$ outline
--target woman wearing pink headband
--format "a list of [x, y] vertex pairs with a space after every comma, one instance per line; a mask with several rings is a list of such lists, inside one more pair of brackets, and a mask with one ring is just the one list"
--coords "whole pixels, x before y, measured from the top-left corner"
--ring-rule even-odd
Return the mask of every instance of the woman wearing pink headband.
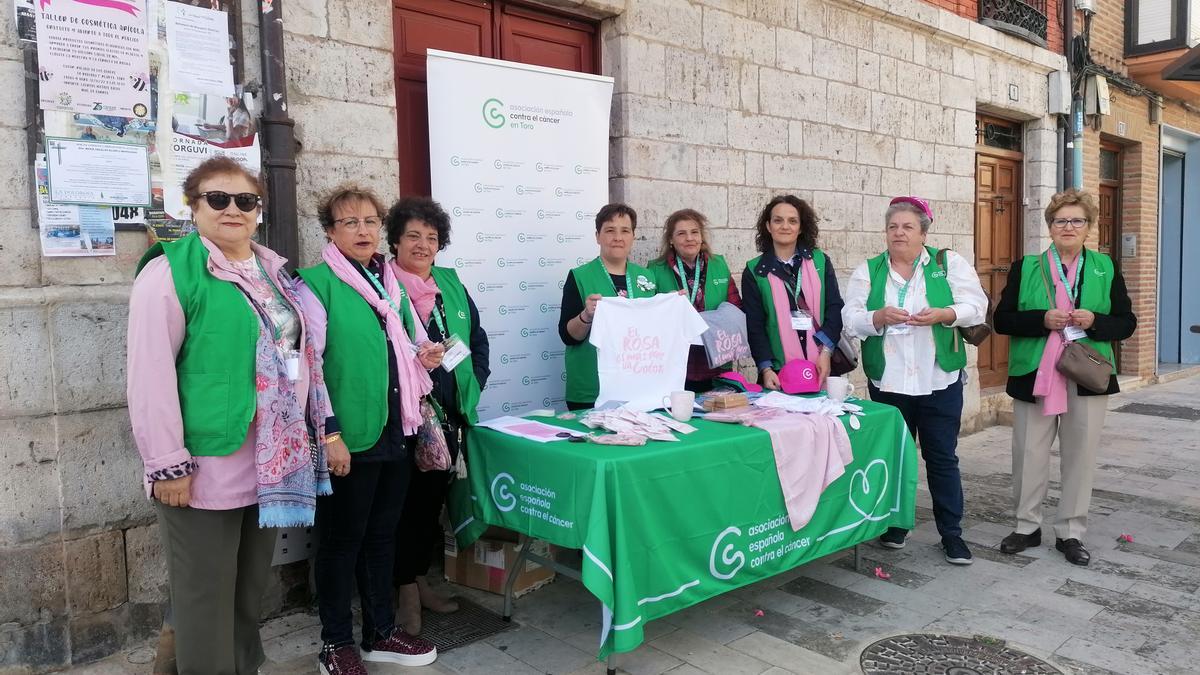
[[[963, 496], [956, 449], [963, 403], [963, 372], [966, 366], [966, 349], [957, 327], [984, 323], [988, 303], [972, 264], [955, 252], [946, 250], [943, 258], [935, 248], [924, 245], [934, 215], [927, 201], [918, 197], [906, 196], [893, 198], [885, 215], [886, 251], [858, 266], [851, 277], [843, 317], [847, 330], [863, 340], [862, 359], [871, 399], [899, 408], [912, 435], [919, 439], [927, 471], [934, 514], [946, 561], [963, 566], [972, 563], [972, 555], [961, 536]], [[882, 546], [894, 549], [904, 548], [907, 530], [892, 527], [879, 539]]]

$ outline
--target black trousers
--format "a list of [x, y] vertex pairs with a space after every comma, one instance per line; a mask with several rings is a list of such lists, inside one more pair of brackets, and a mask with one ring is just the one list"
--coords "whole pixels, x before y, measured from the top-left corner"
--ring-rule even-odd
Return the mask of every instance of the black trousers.
[[350, 473], [343, 477], [331, 477], [333, 494], [317, 500], [316, 524], [320, 537], [315, 569], [322, 641], [337, 646], [353, 644], [352, 593], [357, 582], [362, 611], [362, 644], [367, 647], [390, 634], [394, 627], [393, 576], [396, 526], [402, 514], [411, 473], [411, 460], [407, 457], [400, 460], [355, 462], [352, 455]]
[[415, 583], [416, 577], [425, 575], [429, 570], [433, 550], [440, 550], [444, 535], [440, 521], [440, 515], [447, 496], [453, 471], [419, 471], [414, 468], [407, 494], [403, 513], [397, 527], [396, 540], [394, 584], [401, 585]]

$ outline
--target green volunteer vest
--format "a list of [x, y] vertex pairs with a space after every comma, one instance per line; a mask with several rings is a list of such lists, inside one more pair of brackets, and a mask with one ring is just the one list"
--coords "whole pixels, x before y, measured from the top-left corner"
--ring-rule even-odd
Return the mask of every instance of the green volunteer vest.
[[[578, 345], [567, 345], [565, 349], [566, 389], [565, 400], [575, 403], [595, 403], [599, 390], [597, 356], [596, 349], [586, 339]], [[588, 295], [597, 294], [606, 297], [617, 297], [611, 278], [598, 256], [591, 261], [573, 269], [572, 273], [581, 297], [585, 303]], [[648, 298], [657, 293], [653, 272], [628, 260], [626, 269], [627, 292], [628, 298]], [[639, 288], [639, 280], [649, 287]]]
[[[1116, 272], [1110, 256], [1085, 248], [1081, 254], [1084, 258], [1082, 272], [1084, 276], [1080, 281], [1078, 307], [1099, 314], [1108, 314], [1111, 309], [1111, 287]], [[1043, 264], [1046, 258], [1046, 251], [1038, 255], [1024, 255], [1018, 299], [1018, 310], [1049, 310], [1050, 306], [1046, 288], [1053, 288], [1049, 275], [1052, 268]], [[1025, 375], [1036, 370], [1041, 360], [1047, 340], [1047, 337], [1032, 337], [1010, 336], [1009, 374], [1015, 376]], [[1091, 346], [1106, 358], [1115, 363], [1111, 342], [1082, 338], [1079, 342]]]
[[216, 278], [208, 270], [209, 252], [196, 232], [173, 242], [157, 243], [146, 252], [138, 263], [135, 276], [154, 258], [164, 254], [170, 267], [176, 293], [185, 317], [185, 336], [176, 360], [177, 386], [186, 447], [193, 456], [224, 456], [234, 453], [245, 440], [256, 409], [255, 356], [259, 330], [259, 320], [240, 289], [233, 283]]
[[[469, 350], [472, 329], [467, 292], [454, 269], [434, 266], [431, 270], [431, 274], [441, 294], [445, 311], [446, 329], [462, 341]], [[456, 383], [456, 400], [460, 414], [471, 425], [477, 424], [478, 419], [476, 410], [481, 394], [481, 388], [473, 369], [473, 357], [469, 354], [453, 371]]]
[[[728, 285], [732, 283], [728, 266], [723, 256], [713, 254], [709, 256], [705, 263], [704, 300], [704, 309], [708, 311], [715, 310], [728, 296]], [[656, 284], [658, 293], [684, 290], [677, 278], [676, 270], [668, 266], [666, 259], [659, 259], [650, 263], [647, 267], [654, 275], [653, 279]]]
[[[932, 327], [935, 349], [935, 361], [944, 372], [954, 372], [966, 367], [966, 354], [959, 331], [954, 327], [949, 327], [936, 323]], [[926, 297], [929, 307], [942, 308], [952, 305], [954, 301], [946, 270], [935, 263], [937, 250], [927, 246], [926, 250], [931, 258], [930, 263], [923, 266]], [[885, 252], [867, 261], [871, 282], [871, 287], [866, 306], [867, 310], [874, 311], [883, 308], [889, 269], [888, 256]], [[863, 340], [862, 357], [865, 372], [869, 379], [878, 381], [884, 376], [886, 361], [883, 348], [883, 336], [872, 336]]]
[[[754, 271], [761, 259], [761, 255], [747, 262], [746, 273], [750, 274], [755, 280], [760, 293], [764, 311], [767, 318], [766, 331], [772, 348], [773, 358], [773, 369], [778, 370], [785, 363], [784, 352], [780, 341], [771, 288], [767, 276], [760, 276]], [[826, 268], [826, 257], [822, 250], [814, 248], [812, 252], [814, 265], [818, 273], [819, 299], [820, 307], [825, 308], [825, 291], [823, 282]], [[790, 327], [790, 317], [788, 319]]]
[[[324, 375], [331, 403], [341, 429], [343, 440], [351, 453], [364, 451], [374, 446], [380, 437], [388, 416], [387, 390], [388, 376], [387, 340], [374, 310], [353, 288], [338, 278], [326, 262], [297, 272], [327, 312], [326, 346], [323, 357]], [[410, 338], [414, 336], [413, 312], [407, 293], [400, 298], [393, 298], [401, 307], [403, 325]]]

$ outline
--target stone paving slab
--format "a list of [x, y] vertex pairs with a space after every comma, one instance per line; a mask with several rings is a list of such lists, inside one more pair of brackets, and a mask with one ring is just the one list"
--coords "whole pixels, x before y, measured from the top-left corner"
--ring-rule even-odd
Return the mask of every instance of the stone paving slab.
[[[1057, 461], [1052, 464], [1042, 545], [1012, 557], [998, 552], [998, 543], [1011, 529], [1011, 429], [996, 426], [962, 438], [959, 449], [966, 501], [964, 536], [976, 554], [972, 567], [948, 566], [938, 546], [923, 469], [918, 493], [917, 524], [903, 550], [884, 549], [872, 541], [861, 548], [863, 563], [856, 569], [849, 551], [835, 554], [647, 624], [644, 646], [614, 659], [620, 673], [631, 675], [816, 675], [857, 673], [860, 650], [881, 637], [908, 632], [936, 631], [1001, 640], [1055, 664], [1068, 674], [1137, 675], [1198, 672], [1200, 649], [1200, 422], [1111, 411], [1126, 404], [1198, 406], [1200, 378], [1195, 376], [1111, 398], [1101, 445], [1087, 539], [1094, 561], [1087, 569], [1070, 565], [1053, 548], [1052, 520], [1060, 489]], [[443, 654], [431, 667], [412, 669], [372, 665], [372, 675], [398, 675], [411, 673], [605, 675], [605, 665], [594, 660], [601, 620], [598, 602], [578, 583], [562, 577], [516, 602], [515, 629]], [[314, 674], [320, 627], [311, 611], [267, 621], [263, 633], [270, 662], [262, 670], [267, 675]], [[146, 647], [75, 670], [90, 675], [145, 673]], [[496, 612], [501, 608], [499, 596], [455, 586], [450, 589]], [[891, 580], [875, 578], [875, 566], [891, 573]], [[1117, 542], [1121, 533], [1133, 534], [1134, 542]]]

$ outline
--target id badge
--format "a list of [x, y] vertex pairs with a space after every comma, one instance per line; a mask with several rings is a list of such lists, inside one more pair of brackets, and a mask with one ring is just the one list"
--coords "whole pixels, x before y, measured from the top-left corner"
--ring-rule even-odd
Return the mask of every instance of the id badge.
[[453, 371], [455, 367], [470, 355], [470, 350], [461, 339], [454, 335], [452, 335], [442, 343], [445, 348], [441, 367], [448, 372]]
[[893, 335], [905, 335], [910, 333], [913, 327], [905, 323], [901, 323], [899, 324], [891, 325], [886, 328], [886, 333]]
[[293, 351], [286, 351], [281, 353], [289, 381], [295, 382], [299, 379], [300, 373], [300, 357], [299, 352]]
[[794, 330], [805, 331], [813, 330], [813, 320], [811, 314], [806, 310], [800, 309], [791, 312], [791, 326]]
[[1087, 336], [1086, 331], [1078, 326], [1068, 326], [1063, 329], [1063, 334], [1066, 341], [1074, 341], [1088, 337]]

